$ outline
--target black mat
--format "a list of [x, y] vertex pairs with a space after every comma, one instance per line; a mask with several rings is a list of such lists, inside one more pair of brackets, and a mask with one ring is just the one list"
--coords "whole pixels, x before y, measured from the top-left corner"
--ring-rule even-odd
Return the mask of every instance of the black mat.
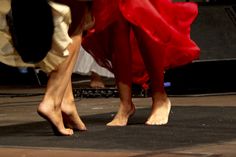
[[149, 112], [149, 109], [138, 109], [134, 117], [130, 121], [128, 126], [124, 127], [106, 127], [104, 123], [110, 121], [112, 113], [90, 116], [81, 117], [87, 124], [89, 131], [77, 133], [71, 137], [61, 137], [53, 135], [47, 122], [41, 122], [26, 124], [7, 126], [0, 127], [0, 145], [5, 146], [55, 147], [70, 148], [104, 149], [141, 150], [157, 150], [182, 147], [183, 146], [193, 146], [198, 144], [215, 143], [229, 141], [236, 138], [236, 107], [173, 107], [172, 110], [169, 124], [164, 126], [146, 126], [143, 124]]

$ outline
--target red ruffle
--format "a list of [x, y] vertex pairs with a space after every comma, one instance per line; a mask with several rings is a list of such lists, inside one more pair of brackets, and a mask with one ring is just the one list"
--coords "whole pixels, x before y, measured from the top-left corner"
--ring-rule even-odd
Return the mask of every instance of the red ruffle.
[[[200, 49], [190, 37], [190, 26], [195, 19], [198, 13], [198, 9], [196, 3], [186, 2], [173, 2], [170, 0], [95, 0], [93, 6], [93, 12], [95, 19], [95, 26], [88, 35], [84, 38], [83, 45], [85, 49], [93, 55], [100, 65], [104, 66], [112, 71], [112, 67], [109, 61], [111, 60], [112, 53], [109, 42], [112, 39], [109, 27], [118, 20], [120, 12], [124, 16], [126, 20], [137, 27], [142, 29], [149, 36], [149, 40], [156, 43], [153, 52], [156, 57], [162, 56], [163, 62], [165, 68], [171, 68], [189, 63], [198, 58], [199, 56]], [[141, 57], [137, 43], [131, 31], [130, 41], [133, 55], [132, 59], [133, 81], [140, 84], [145, 84], [148, 78], [147, 72]], [[116, 46], [122, 46], [118, 42]], [[164, 55], [159, 55], [160, 53], [164, 53]]]

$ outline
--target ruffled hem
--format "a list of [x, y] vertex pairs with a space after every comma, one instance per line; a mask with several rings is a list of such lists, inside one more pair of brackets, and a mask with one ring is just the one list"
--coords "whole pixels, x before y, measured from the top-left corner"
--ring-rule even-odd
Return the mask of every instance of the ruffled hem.
[[[198, 13], [198, 9], [195, 3], [178, 2], [175, 3], [169, 0], [136, 0], [134, 3], [134, 0], [100, 0], [98, 1], [94, 1], [94, 5], [95, 27], [84, 40], [83, 44], [87, 52], [91, 53], [100, 65], [112, 70], [112, 66], [108, 63], [111, 59], [113, 53], [109, 46], [109, 41], [112, 40], [112, 35], [109, 31], [111, 25], [115, 24], [118, 19], [120, 14], [122, 14], [128, 22], [145, 32], [148, 36], [150, 41], [153, 45], [151, 52], [153, 53], [152, 56], [159, 57], [164, 62], [162, 66], [166, 69], [184, 65], [190, 63], [199, 57], [200, 50], [194, 41], [191, 40], [190, 35], [190, 26], [195, 19]], [[140, 51], [138, 43], [133, 41], [131, 46], [136, 50], [132, 50], [133, 59], [132, 64], [134, 82], [142, 83], [146, 83], [147, 79], [148, 79], [146, 69], [140, 56]], [[117, 46], [123, 46], [118, 44]]]

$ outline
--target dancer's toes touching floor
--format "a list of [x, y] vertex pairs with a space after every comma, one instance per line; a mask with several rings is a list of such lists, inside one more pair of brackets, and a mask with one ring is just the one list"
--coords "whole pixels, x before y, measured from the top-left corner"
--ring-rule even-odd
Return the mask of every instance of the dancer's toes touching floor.
[[127, 105], [122, 104], [121, 103], [118, 111], [114, 118], [111, 122], [107, 123], [107, 126], [126, 126], [128, 122], [128, 120], [135, 112], [135, 107], [133, 103], [129, 104], [125, 104]]
[[156, 94], [154, 97], [154, 98], [152, 106], [152, 110], [150, 115], [147, 121], [146, 122], [147, 125], [163, 125], [168, 123], [169, 115], [171, 107], [171, 103], [169, 99], [166, 95], [162, 94]]
[[42, 101], [38, 107], [38, 111], [37, 109], [38, 114], [44, 118], [51, 123], [53, 130], [56, 136], [57, 135], [63, 135], [68, 136], [73, 135], [73, 130], [69, 128], [65, 128], [63, 121], [61, 110], [60, 108], [54, 108], [53, 102], [45, 101]]

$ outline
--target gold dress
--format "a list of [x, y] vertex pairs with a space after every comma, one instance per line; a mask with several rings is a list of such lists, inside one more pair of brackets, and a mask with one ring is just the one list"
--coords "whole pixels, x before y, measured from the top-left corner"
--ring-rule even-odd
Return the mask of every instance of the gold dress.
[[56, 69], [60, 63], [64, 61], [65, 58], [69, 55], [69, 51], [67, 49], [68, 45], [73, 42], [72, 41], [68, 34], [68, 30], [71, 22], [71, 14], [70, 9], [67, 5], [60, 4], [53, 2], [49, 2], [52, 9], [54, 21], [54, 32], [53, 36], [52, 47], [51, 49], [45, 58], [40, 62], [36, 64], [32, 64], [24, 63], [14, 48], [12, 44], [11, 37], [6, 21], [6, 15], [10, 9], [10, 0], [0, 0], [1, 1], [0, 12], [0, 62], [1, 62], [10, 66], [19, 67], [26, 67], [39, 68], [43, 71], [47, 73], [50, 73], [51, 71]]

